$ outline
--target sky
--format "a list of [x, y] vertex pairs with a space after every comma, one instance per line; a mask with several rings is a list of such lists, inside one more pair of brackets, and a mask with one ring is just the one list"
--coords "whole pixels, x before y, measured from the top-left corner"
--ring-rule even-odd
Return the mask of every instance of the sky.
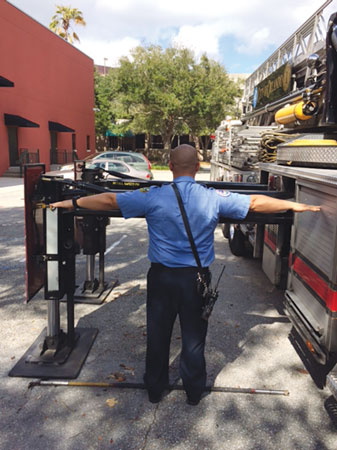
[[[229, 73], [251, 73], [323, 4], [325, 0], [166, 0], [7, 0], [42, 24], [48, 27], [57, 5], [69, 6], [81, 10], [86, 23], [85, 27], [76, 25], [72, 28], [80, 38], [80, 43], [74, 45], [94, 60], [95, 64], [110, 66], [116, 66], [120, 57], [129, 55], [131, 50], [137, 46], [158, 45], [164, 48], [174, 45], [192, 49], [197, 58], [204, 53], [222, 64]], [[337, 0], [333, 0], [326, 10], [327, 18], [331, 12], [337, 11]]]

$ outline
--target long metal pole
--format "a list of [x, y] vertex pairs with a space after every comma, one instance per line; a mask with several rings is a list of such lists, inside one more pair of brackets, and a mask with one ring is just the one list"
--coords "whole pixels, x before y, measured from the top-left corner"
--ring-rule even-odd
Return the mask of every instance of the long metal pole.
[[[117, 383], [74, 381], [60, 381], [38, 380], [40, 381], [30, 383], [29, 388], [36, 386], [57, 386], [80, 387], [96, 387], [109, 388], [132, 389], [147, 389], [143, 383]], [[212, 386], [205, 386], [205, 392], [239, 393], [254, 394], [279, 395], [288, 396], [290, 391], [286, 390], [278, 390], [264, 389], [246, 388], [224, 387]], [[184, 390], [184, 387], [179, 385], [169, 385], [168, 388], [170, 390]]]

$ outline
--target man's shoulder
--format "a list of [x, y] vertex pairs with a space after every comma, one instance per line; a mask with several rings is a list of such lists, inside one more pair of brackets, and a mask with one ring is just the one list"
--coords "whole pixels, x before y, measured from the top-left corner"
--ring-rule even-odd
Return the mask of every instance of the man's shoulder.
[[149, 188], [149, 192], [152, 194], [158, 194], [162, 192], [166, 192], [168, 190], [172, 189], [172, 183], [166, 182], [160, 185], [152, 186]]
[[168, 191], [168, 190], [172, 189], [169, 183], [165, 183], [165, 184], [158, 186], [154, 186], [146, 187], [138, 189], [139, 195], [138, 193], [138, 198], [140, 197], [146, 201], [155, 201], [155, 199], [159, 199], [166, 196]]

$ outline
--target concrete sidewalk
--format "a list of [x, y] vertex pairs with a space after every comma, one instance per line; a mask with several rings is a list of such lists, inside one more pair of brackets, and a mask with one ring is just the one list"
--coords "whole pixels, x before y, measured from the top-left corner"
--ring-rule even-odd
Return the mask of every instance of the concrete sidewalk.
[[19, 185], [23, 185], [23, 178], [9, 177], [2, 177], [4, 176], [0, 177], [0, 188], [5, 187], [15, 186]]
[[5, 177], [0, 177], [0, 209], [4, 208], [17, 207], [21, 207], [25, 204], [23, 199], [24, 195], [23, 178]]

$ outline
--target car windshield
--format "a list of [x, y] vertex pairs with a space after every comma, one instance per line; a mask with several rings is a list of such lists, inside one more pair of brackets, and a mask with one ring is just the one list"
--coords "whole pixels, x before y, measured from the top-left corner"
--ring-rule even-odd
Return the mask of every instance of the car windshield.
[[101, 159], [112, 158], [117, 160], [121, 160], [127, 163], [146, 163], [145, 159], [140, 155], [131, 153], [119, 152], [103, 152], [102, 154], [95, 157], [96, 160]]
[[105, 163], [103, 162], [95, 162], [91, 164], [90, 164], [87, 166], [86, 167], [90, 169], [103, 168], [104, 170], [105, 166]]
[[133, 156], [134, 160], [137, 162], [144, 162], [144, 160], [142, 156], [134, 155]]
[[129, 169], [124, 165], [120, 163], [116, 162], [108, 162], [107, 167], [108, 165], [107, 170], [109, 170], [116, 171], [121, 173], [125, 173], [129, 172]]
[[96, 161], [86, 167], [90, 168], [88, 169], [94, 169], [101, 168], [108, 171], [113, 171], [122, 173], [126, 173], [130, 172], [129, 168], [124, 164], [122, 162], [114, 161]]

